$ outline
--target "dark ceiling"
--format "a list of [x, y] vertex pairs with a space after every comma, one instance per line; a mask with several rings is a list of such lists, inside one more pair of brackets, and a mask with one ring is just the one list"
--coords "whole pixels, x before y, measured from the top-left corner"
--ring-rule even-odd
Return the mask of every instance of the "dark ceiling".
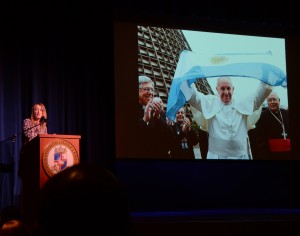
[[209, 24], [236, 27], [240, 30], [250, 28], [266, 31], [277, 31], [282, 34], [299, 34], [300, 23], [298, 7], [294, 4], [290, 4], [286, 1], [279, 4], [274, 2], [270, 3], [267, 3], [263, 1], [246, 1], [232, 2], [223, 0], [199, 1], [184, 0], [184, 1], [173, 0], [161, 1], [156, 0], [150, 1], [141, 1], [139, 2], [127, 0], [115, 0], [113, 3], [113, 11], [115, 17], [132, 18], [148, 18], [160, 20], [163, 19], [170, 22], [178, 21], [179, 22], [193, 22], [196, 24], [203, 22]]

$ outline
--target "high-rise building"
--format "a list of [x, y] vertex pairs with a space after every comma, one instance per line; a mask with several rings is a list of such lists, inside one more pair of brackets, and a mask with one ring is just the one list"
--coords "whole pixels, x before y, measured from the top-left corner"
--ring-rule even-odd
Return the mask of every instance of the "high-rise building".
[[[155, 92], [155, 96], [159, 96], [163, 101], [166, 108], [170, 88], [175, 72], [180, 53], [184, 50], [191, 50], [191, 49], [181, 29], [164, 28], [138, 25], [138, 71], [139, 75], [145, 75], [151, 78], [154, 82]], [[205, 94], [214, 94], [206, 79], [201, 79], [196, 82], [196, 86], [198, 90]], [[186, 105], [186, 111], [188, 116], [192, 118], [192, 115], [189, 108], [189, 105]]]

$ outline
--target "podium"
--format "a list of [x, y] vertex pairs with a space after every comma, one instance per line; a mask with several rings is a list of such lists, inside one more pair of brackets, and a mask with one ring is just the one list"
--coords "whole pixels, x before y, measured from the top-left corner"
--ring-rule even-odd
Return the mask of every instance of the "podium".
[[80, 135], [43, 134], [39, 134], [39, 135], [26, 144], [22, 149], [20, 154], [19, 175], [22, 180], [22, 188], [20, 205], [20, 209], [25, 221], [29, 224], [33, 224], [36, 222], [38, 215], [39, 193], [41, 188], [49, 178], [67, 168], [80, 162]]

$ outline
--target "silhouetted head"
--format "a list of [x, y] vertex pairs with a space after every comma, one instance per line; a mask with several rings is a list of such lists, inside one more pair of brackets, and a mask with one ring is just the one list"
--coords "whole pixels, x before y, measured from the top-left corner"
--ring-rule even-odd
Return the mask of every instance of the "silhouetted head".
[[32, 236], [33, 234], [31, 230], [28, 225], [23, 222], [22, 220], [18, 219], [12, 219], [14, 220], [10, 220], [4, 223], [0, 230], [0, 235], [3, 236]]
[[79, 164], [70, 167], [60, 172], [49, 179], [41, 189], [40, 204], [38, 222], [38, 229], [39, 235], [75, 235], [82, 231], [86, 235], [91, 234], [104, 235], [132, 235], [132, 229], [130, 216], [128, 207], [127, 196], [125, 189], [116, 176], [106, 169], [100, 166], [94, 165], [86, 165]]
[[10, 205], [4, 208], [3, 208], [0, 214], [0, 228], [6, 222], [15, 219], [22, 220], [21, 214], [19, 208], [15, 207], [17, 206]]

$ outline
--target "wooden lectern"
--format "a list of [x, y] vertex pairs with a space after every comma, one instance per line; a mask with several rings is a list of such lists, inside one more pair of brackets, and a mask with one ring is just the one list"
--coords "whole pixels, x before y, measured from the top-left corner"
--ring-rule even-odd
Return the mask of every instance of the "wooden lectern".
[[25, 145], [21, 152], [20, 159], [19, 174], [22, 180], [22, 189], [20, 207], [22, 213], [25, 221], [29, 224], [33, 224], [36, 222], [38, 215], [39, 193], [41, 188], [47, 180], [57, 173], [67, 168], [80, 162], [80, 135], [70, 135], [48, 134], [40, 134]]

